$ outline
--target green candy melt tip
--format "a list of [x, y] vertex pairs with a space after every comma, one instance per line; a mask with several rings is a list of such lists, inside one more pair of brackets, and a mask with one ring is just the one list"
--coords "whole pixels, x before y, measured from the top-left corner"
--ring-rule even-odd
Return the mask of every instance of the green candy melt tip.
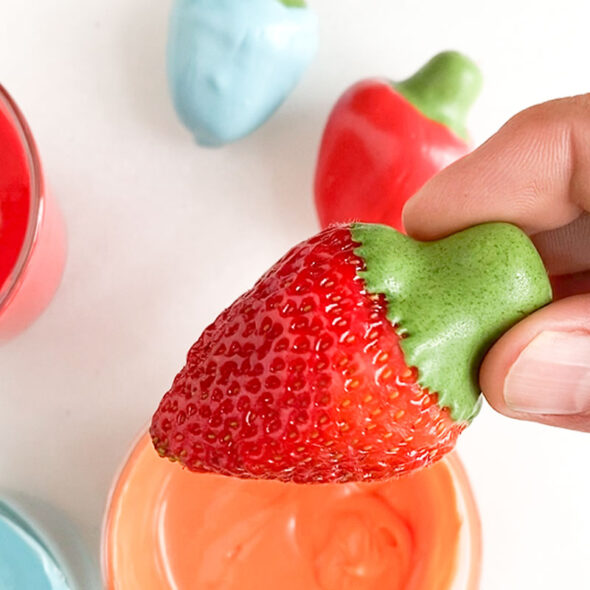
[[464, 140], [468, 140], [468, 134], [465, 124], [468, 112], [480, 93], [483, 82], [482, 74], [476, 64], [466, 56], [456, 51], [446, 51], [436, 55], [415, 74], [406, 80], [393, 84], [395, 89], [427, 117], [446, 126]]
[[277, 0], [281, 3], [288, 7], [306, 7], [306, 3], [305, 0]]
[[541, 259], [529, 238], [517, 227], [504, 223], [488, 223], [473, 227], [437, 241], [419, 242], [387, 226], [357, 223], [351, 227], [352, 239], [360, 245], [354, 251], [365, 261], [366, 270], [359, 272], [369, 292], [384, 294], [388, 303], [387, 316], [402, 337], [400, 343], [407, 365], [418, 368], [418, 381], [421, 386], [438, 395], [439, 405], [450, 409], [453, 420], [470, 421], [477, 413], [480, 404], [479, 367], [486, 352], [499, 337], [521, 319], [550, 302], [552, 298], [551, 286]]

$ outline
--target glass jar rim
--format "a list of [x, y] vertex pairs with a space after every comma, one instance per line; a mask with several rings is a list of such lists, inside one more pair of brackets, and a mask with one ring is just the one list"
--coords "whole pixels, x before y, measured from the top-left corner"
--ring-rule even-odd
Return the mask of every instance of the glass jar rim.
[[0, 288], [0, 313], [11, 299], [21, 282], [38, 235], [38, 231], [43, 214], [43, 179], [40, 159], [33, 135], [24, 116], [14, 100], [4, 87], [0, 83], [0, 108], [4, 109], [16, 128], [23, 147], [26, 153], [30, 183], [29, 198], [30, 205], [26, 231], [24, 240], [14, 267], [4, 283]]

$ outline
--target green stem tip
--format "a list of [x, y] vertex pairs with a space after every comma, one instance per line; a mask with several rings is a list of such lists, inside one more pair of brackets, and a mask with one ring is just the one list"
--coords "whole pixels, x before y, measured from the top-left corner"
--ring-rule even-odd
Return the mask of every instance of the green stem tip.
[[279, 2], [283, 4], [287, 7], [294, 7], [299, 8], [306, 7], [306, 3], [305, 0], [278, 0]]
[[385, 295], [388, 304], [387, 317], [403, 338], [400, 343], [407, 364], [418, 369], [420, 385], [437, 394], [440, 407], [449, 407], [454, 420], [469, 422], [478, 411], [480, 389], [478, 383], [479, 366], [486, 352], [495, 341], [518, 321], [550, 302], [552, 298], [551, 287], [542, 260], [530, 239], [518, 228], [509, 224], [496, 222], [475, 226], [437, 241], [419, 242], [386, 226], [357, 223], [351, 227], [352, 239], [360, 245], [354, 251], [365, 261], [366, 270], [359, 272], [369, 293]]
[[395, 89], [427, 117], [446, 126], [464, 140], [468, 140], [468, 134], [465, 124], [468, 112], [480, 93], [483, 81], [481, 72], [473, 61], [461, 53], [454, 51], [446, 51], [436, 55], [415, 74], [406, 80], [394, 84]]

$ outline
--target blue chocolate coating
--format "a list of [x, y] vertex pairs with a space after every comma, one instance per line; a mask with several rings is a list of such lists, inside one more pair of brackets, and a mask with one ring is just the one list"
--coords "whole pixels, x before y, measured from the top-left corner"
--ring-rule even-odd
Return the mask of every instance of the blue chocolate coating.
[[0, 589], [5, 590], [72, 590], [64, 574], [50, 550], [27, 522], [26, 522], [8, 506], [0, 501]]
[[176, 0], [171, 15], [168, 49], [168, 78], [174, 105], [181, 120], [193, 133], [198, 143], [205, 146], [219, 146], [247, 135], [267, 120], [288, 96], [315, 55], [318, 41], [317, 16], [307, 7], [287, 6], [277, 0]]

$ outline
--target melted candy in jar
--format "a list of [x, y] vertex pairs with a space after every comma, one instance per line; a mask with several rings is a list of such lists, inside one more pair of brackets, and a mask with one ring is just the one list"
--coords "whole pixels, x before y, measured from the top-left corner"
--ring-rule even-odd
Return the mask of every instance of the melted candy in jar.
[[0, 343], [19, 334], [33, 322], [49, 304], [59, 284], [65, 263], [66, 249], [65, 229], [60, 211], [51, 193], [46, 192], [38, 153], [31, 131], [17, 105], [0, 84]]
[[135, 447], [113, 490], [105, 523], [103, 542], [103, 562], [106, 587], [110, 590], [260, 590], [278, 587], [291, 590], [476, 590], [479, 577], [480, 543], [479, 519], [466, 476], [455, 455], [415, 474], [401, 479], [369, 484], [338, 484], [307, 486], [269, 481], [253, 481], [190, 473], [158, 457], [146, 435]]

